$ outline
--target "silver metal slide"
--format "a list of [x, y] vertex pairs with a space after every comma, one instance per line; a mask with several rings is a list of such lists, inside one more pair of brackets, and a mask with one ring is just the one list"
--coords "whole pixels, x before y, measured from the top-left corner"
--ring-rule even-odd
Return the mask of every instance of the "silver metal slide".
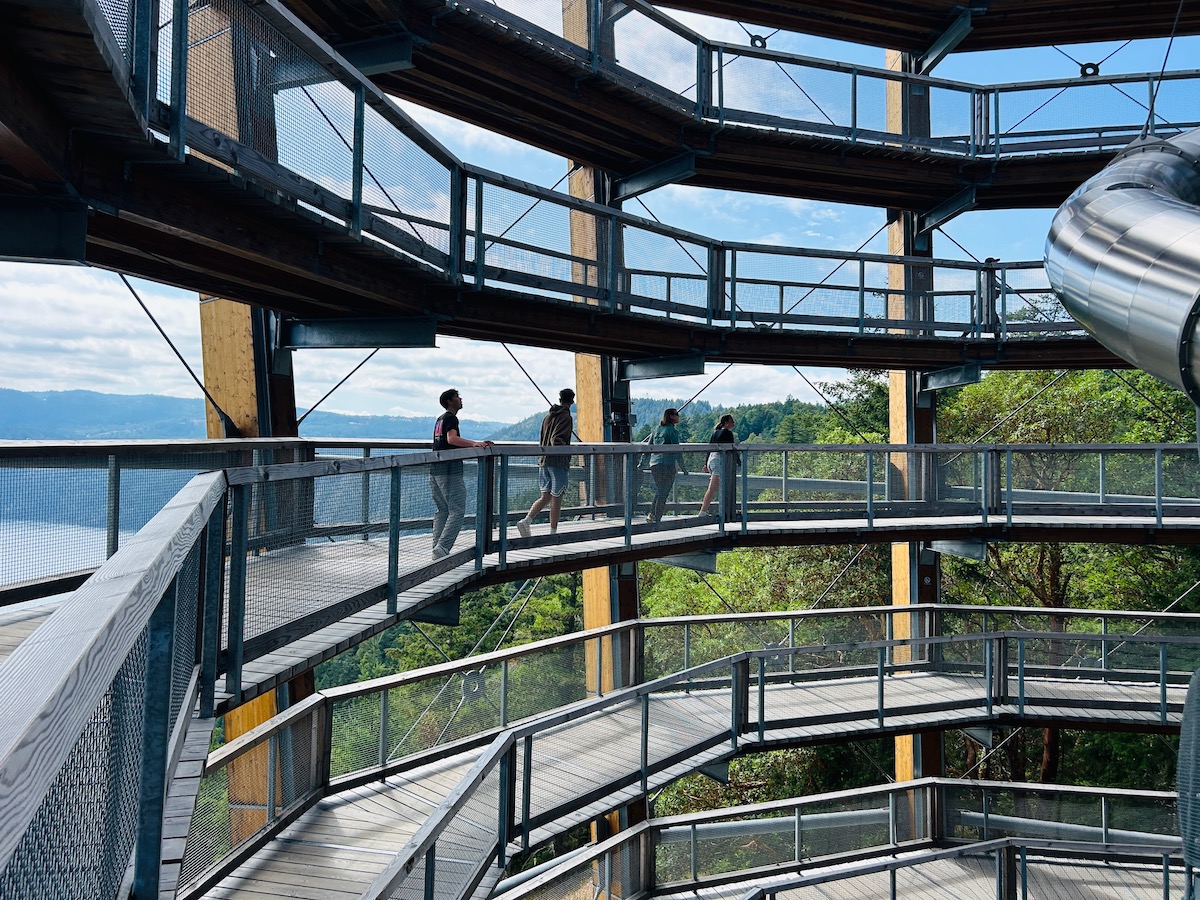
[[1200, 305], [1200, 135], [1200, 128], [1167, 140], [1152, 138], [1135, 141], [1104, 169], [1077, 189], [1061, 206], [1054, 217], [1046, 245], [1046, 274], [1067, 310], [1103, 345], [1131, 364], [1183, 390], [1200, 406], [1200, 346], [1196, 341]]

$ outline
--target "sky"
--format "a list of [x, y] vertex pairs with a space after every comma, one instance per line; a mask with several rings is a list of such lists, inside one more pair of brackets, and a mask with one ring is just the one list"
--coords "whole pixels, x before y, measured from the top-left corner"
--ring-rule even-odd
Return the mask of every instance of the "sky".
[[[0, 387], [26, 391], [87, 390], [121, 394], [153, 393], [200, 398], [201, 391], [116, 273], [84, 267], [0, 262], [0, 310], [6, 325], [0, 333]], [[320, 406], [327, 411], [366, 415], [431, 416], [440, 411], [435, 398], [447, 385], [459, 388], [465, 401], [463, 417], [511, 422], [541, 411], [546, 403], [512, 356], [547, 396], [574, 382], [574, 357], [564, 352], [439, 337], [437, 349], [383, 349]], [[626, 205], [626, 210], [720, 239], [809, 248], [885, 250], [882, 235], [871, 240], [885, 220], [881, 209], [709, 190], [677, 185], [660, 189]], [[1077, 76], [1081, 62], [1099, 62], [1104, 73], [1159, 71], [1169, 42], [1160, 40], [1123, 44], [1119, 42], [999, 53], [953, 55], [938, 66], [937, 76], [983, 84]], [[962, 215], [948, 223], [935, 239], [935, 256], [953, 258], [996, 256], [1007, 261], [1040, 259], [1053, 210], [1013, 210]], [[797, 372], [787, 367], [726, 366], [710, 363], [703, 376], [634, 382], [634, 396], [688, 398], [697, 393], [716, 406], [795, 398], [817, 402], [818, 398]], [[550, 187], [568, 170], [566, 160], [407, 103], [400, 104], [461, 160]], [[134, 288], [198, 377], [202, 370], [196, 294], [133, 278]], [[363, 350], [304, 350], [293, 355], [298, 407], [309, 408], [366, 356]], [[865, 65], [882, 65], [882, 51], [784, 33], [768, 35], [770, 48]], [[678, 14], [681, 21], [712, 38], [745, 45], [760, 28]], [[1106, 103], [1126, 101], [1105, 95], [1076, 101], [1060, 115], [1100, 117]], [[1170, 68], [1178, 69], [1200, 44], [1192, 37], [1171, 46]], [[805, 368], [804, 375], [815, 382], [844, 378], [842, 370]], [[1030, 115], [1060, 114], [1051, 105]]]

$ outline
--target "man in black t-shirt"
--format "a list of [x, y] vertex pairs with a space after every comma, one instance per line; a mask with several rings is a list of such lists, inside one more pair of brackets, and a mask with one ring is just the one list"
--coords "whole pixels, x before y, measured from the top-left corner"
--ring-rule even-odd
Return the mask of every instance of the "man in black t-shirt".
[[[433, 559], [439, 559], [451, 553], [460, 530], [465, 512], [465, 485], [463, 477], [463, 464], [461, 460], [450, 460], [431, 465], [430, 488], [436, 509], [433, 521]], [[433, 433], [433, 451], [440, 451], [458, 448], [477, 448], [491, 446], [491, 441], [477, 442], [462, 438], [457, 414], [464, 405], [457, 390], [449, 389], [440, 395], [439, 402], [446, 411], [435, 422]]]

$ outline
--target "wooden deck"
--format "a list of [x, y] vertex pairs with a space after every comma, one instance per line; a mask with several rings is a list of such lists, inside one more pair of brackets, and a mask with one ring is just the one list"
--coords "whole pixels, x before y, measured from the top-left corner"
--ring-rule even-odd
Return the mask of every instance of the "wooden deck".
[[[352, 897], [381, 872], [448, 795], [480, 754], [477, 750], [325, 798], [206, 895], [219, 898], [300, 897], [312, 900]], [[980, 724], [988, 722], [982, 678], [919, 673], [886, 677], [884, 720], [878, 718], [876, 678], [770, 685], [763, 704], [769, 719], [789, 723], [778, 729], [739, 736], [742, 751], [770, 745], [864, 738], [890, 732]], [[529, 796], [532, 844], [562, 832], [641, 793], [641, 702], [628, 699], [534, 734]], [[661, 692], [650, 700], [647, 785], [652, 790], [704, 764], [736, 753], [730, 742], [730, 693], [726, 691]], [[1102, 726], [1108, 722], [1158, 724], [1158, 686], [1027, 678], [1026, 715], [1052, 715], [1060, 702], [1073, 720]], [[455, 855], [463, 843], [457, 839], [438, 842], [438, 872], [464, 863]], [[1186, 688], [1168, 689], [1169, 723], [1179, 724]], [[522, 756], [517, 754], [517, 810], [522, 809], [524, 776]], [[994, 706], [993, 718], [1017, 718], [1019, 711], [1013, 703]], [[495, 827], [482, 812], [484, 819], [466, 823], [473, 832]], [[1137, 704], [1141, 709], [1110, 709], [1119, 704]], [[860, 896], [816, 893], [802, 896]]]

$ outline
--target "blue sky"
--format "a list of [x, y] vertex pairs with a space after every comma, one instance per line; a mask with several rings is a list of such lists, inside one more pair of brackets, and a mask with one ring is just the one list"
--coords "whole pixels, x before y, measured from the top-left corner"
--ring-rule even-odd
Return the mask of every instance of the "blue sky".
[[[0, 307], [7, 327], [0, 334], [0, 386], [22, 390], [87, 389], [120, 394], [157, 393], [199, 398], [200, 392], [115, 273], [95, 269], [25, 264], [0, 264]], [[355, 414], [430, 415], [437, 411], [436, 395], [449, 384], [461, 389], [466, 403], [463, 416], [513, 422], [543, 408], [542, 398], [501, 346], [442, 338], [436, 350], [383, 350], [321, 407]], [[856, 249], [884, 224], [883, 210], [673, 186], [646, 195], [626, 209], [721, 239], [778, 245]], [[1102, 62], [1103, 74], [1159, 71], [1168, 42], [1161, 40], [1123, 45], [1119, 42], [949, 57], [937, 68], [937, 76], [977, 83], [1077, 77], [1080, 62]], [[1040, 259], [1052, 210], [1016, 210], [990, 213], [969, 213], [952, 220], [935, 240], [935, 255], [952, 258], [996, 256], [1008, 260]], [[416, 107], [404, 107], [462, 160], [547, 186], [555, 184], [568, 168], [565, 160]], [[719, 405], [797, 397], [816, 401], [816, 397], [792, 369], [736, 365], [705, 391], [702, 398]], [[196, 295], [135, 279], [140, 295], [198, 373], [201, 365]], [[366, 351], [301, 351], [295, 357], [298, 404], [303, 408], [314, 402], [364, 357]], [[770, 48], [871, 66], [882, 66], [882, 51], [795, 35], [775, 34], [768, 39]], [[571, 354], [513, 346], [509, 347], [548, 395], [574, 380]], [[705, 376], [639, 382], [634, 389], [639, 396], [691, 396], [723, 367], [710, 364]], [[745, 44], [750, 39], [740, 25], [680, 15], [689, 26], [715, 39]], [[1170, 69], [1180, 69], [1199, 44], [1195, 38], [1173, 44]], [[810, 380], [842, 378], [840, 369], [805, 369]], [[881, 252], [886, 247], [879, 236], [867, 248]]]

